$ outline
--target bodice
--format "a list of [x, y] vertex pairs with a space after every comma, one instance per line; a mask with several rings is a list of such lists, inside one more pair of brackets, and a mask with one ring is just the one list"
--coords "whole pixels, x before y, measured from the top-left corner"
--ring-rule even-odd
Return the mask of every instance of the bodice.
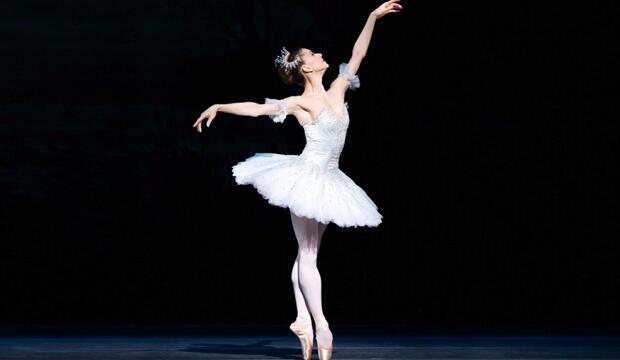
[[349, 122], [348, 105], [346, 102], [342, 114], [339, 114], [326, 105], [313, 121], [303, 126], [306, 139], [306, 144], [300, 156], [305, 160], [309, 161], [318, 166], [327, 170], [333, 170], [338, 168], [338, 162], [345, 143]]

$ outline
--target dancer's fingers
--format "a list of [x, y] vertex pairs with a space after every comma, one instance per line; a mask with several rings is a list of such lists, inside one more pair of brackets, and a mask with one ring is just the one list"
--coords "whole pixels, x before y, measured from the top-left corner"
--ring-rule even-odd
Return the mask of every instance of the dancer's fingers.
[[211, 114], [208, 118], [207, 125], [207, 127], [209, 127], [211, 123], [212, 123], [216, 116], [216, 113]]
[[202, 121], [204, 117], [202, 114], [195, 122], [193, 126], [195, 127], [199, 125]]

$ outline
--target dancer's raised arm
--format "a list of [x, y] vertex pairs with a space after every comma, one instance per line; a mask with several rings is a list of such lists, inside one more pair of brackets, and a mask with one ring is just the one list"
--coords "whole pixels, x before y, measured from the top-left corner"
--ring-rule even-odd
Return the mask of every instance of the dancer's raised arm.
[[[347, 71], [349, 77], [353, 77], [357, 72], [362, 60], [365, 56], [371, 40], [376, 20], [390, 13], [397, 13], [404, 7], [396, 2], [401, 0], [389, 0], [378, 7], [378, 8], [371, 12], [364, 26], [354, 45], [351, 58], [348, 62]], [[348, 86], [347, 76], [339, 76], [330, 84], [330, 89], [334, 88], [339, 92], [344, 93]]]
[[254, 102], [242, 102], [223, 104], [214, 104], [201, 113], [199, 117], [195, 122], [193, 127], [196, 127], [198, 132], [202, 132], [202, 121], [206, 118], [207, 120], [206, 125], [208, 128], [218, 112], [230, 113], [236, 115], [256, 117], [263, 115], [269, 115], [271, 116], [282, 115], [286, 116], [290, 112], [298, 111], [300, 108], [299, 96], [292, 96], [279, 100], [268, 100], [265, 104], [261, 104]]

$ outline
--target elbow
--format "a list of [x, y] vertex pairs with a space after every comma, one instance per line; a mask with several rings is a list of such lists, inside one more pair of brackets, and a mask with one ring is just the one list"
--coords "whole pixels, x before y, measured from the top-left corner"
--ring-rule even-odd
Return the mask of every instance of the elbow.
[[257, 117], [263, 115], [265, 115], [265, 111], [263, 105], [256, 103], [254, 103], [254, 106], [250, 109], [249, 116], [253, 117]]
[[354, 51], [352, 55], [356, 58], [362, 59], [366, 56], [366, 52], [364, 51]]

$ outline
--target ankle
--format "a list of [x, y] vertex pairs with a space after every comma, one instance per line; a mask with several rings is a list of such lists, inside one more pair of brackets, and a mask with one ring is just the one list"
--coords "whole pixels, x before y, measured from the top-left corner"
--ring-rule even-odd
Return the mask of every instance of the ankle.
[[315, 335], [317, 342], [320, 347], [326, 348], [331, 346], [333, 341], [333, 335], [331, 331], [326, 323], [322, 323], [324, 324], [318, 325], [315, 331]]
[[321, 319], [323, 320], [315, 321], [315, 325], [317, 330], [320, 329], [324, 329], [329, 330], [329, 324], [326, 319]]
[[302, 323], [311, 323], [311, 319], [309, 315], [305, 315], [301, 314], [303, 315], [298, 315], [295, 321], [295, 322]]

